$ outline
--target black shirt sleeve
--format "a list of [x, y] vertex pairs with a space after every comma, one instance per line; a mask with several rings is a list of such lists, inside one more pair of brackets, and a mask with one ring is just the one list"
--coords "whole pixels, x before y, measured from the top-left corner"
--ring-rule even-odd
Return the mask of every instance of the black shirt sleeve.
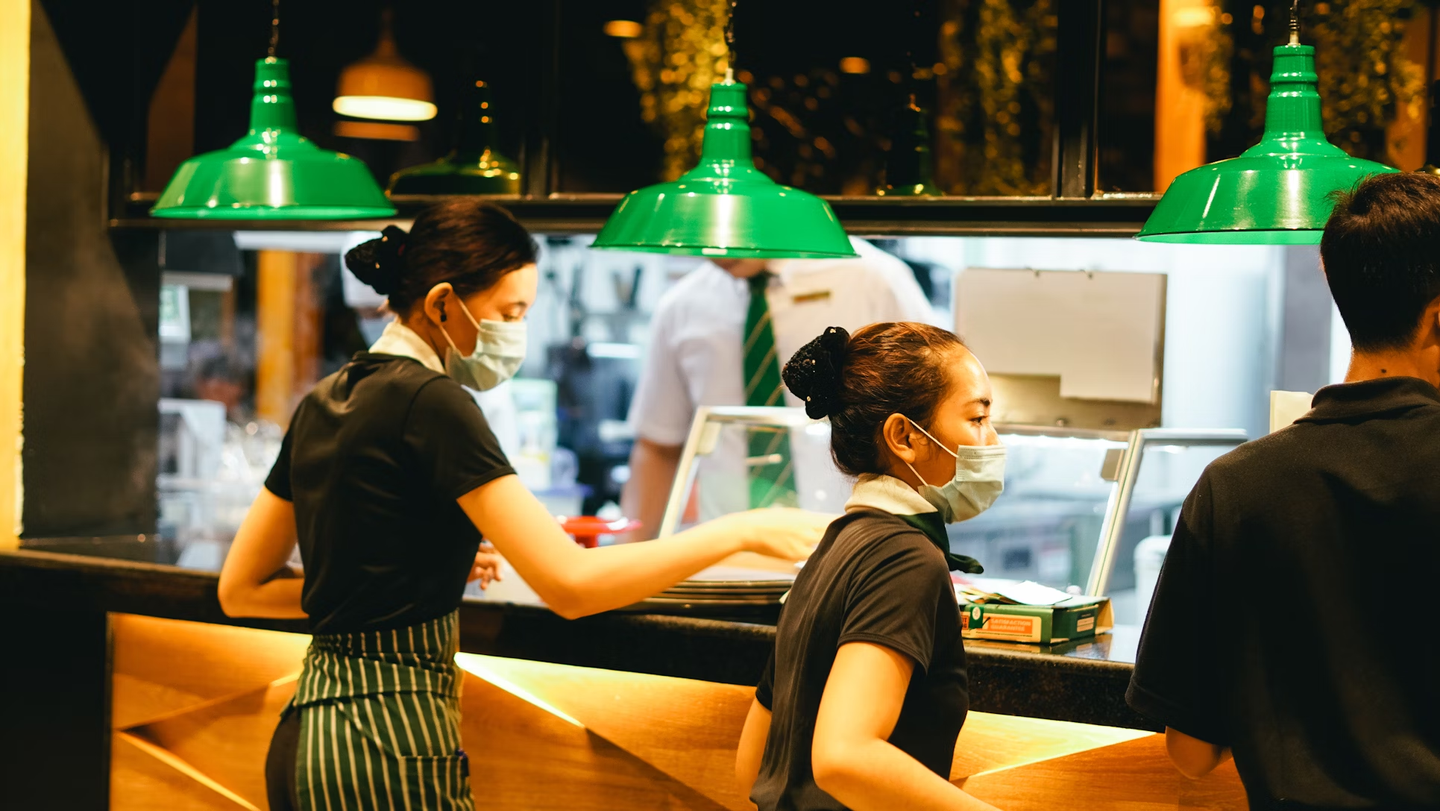
[[846, 614], [836, 646], [859, 641], [881, 644], [911, 657], [922, 671], [929, 668], [934, 648], [937, 606], [947, 590], [953, 603], [953, 585], [943, 557], [927, 539], [915, 532], [907, 531], [873, 547], [876, 551], [866, 556], [848, 586]]
[[287, 501], [294, 501], [291, 479], [291, 464], [294, 428], [295, 421], [292, 417], [291, 425], [284, 435], [279, 454], [273, 466], [264, 483], [265, 488], [278, 497]]
[[766, 664], [756, 690], [755, 699], [768, 711], [772, 711], [775, 662], [776, 656], [773, 647]]
[[1208, 473], [1203, 475], [1185, 502], [1167, 553], [1143, 631], [1136, 663], [1126, 698], [1129, 705], [1141, 714], [1195, 738], [1217, 745], [1229, 745], [1223, 717], [1223, 686], [1215, 671], [1213, 646], [1205, 641], [1214, 631], [1213, 618], [1208, 615], [1214, 573], [1211, 555], [1211, 513], [1213, 502]]
[[404, 441], [417, 458], [422, 474], [427, 475], [434, 492], [453, 500], [492, 480], [515, 473], [476, 402], [460, 385], [446, 378], [437, 378], [422, 386], [415, 396], [404, 429]]

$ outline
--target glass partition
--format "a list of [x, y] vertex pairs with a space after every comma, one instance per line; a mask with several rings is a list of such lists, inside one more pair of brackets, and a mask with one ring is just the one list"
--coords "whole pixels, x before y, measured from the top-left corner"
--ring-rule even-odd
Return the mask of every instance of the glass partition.
[[1121, 505], [1123, 519], [1114, 528], [1113, 557], [1105, 588], [1112, 599], [1116, 622], [1120, 624], [1140, 624], [1144, 620], [1181, 507], [1206, 466], [1244, 441], [1243, 432], [1213, 432], [1216, 436], [1168, 436], [1163, 432], [1141, 432], [1140, 440], [1132, 450], [1135, 461], [1125, 503]]
[[[1147, 429], [1127, 432], [997, 425], [1008, 452], [1005, 493], [990, 510], [978, 517], [949, 527], [951, 550], [980, 560], [989, 576], [1038, 582], [1055, 588], [1112, 596], [1118, 624], [1141, 624], [1179, 508], [1207, 464], [1246, 440], [1244, 431]], [[684, 450], [660, 534], [667, 535], [709, 519], [761, 505], [753, 503], [754, 483], [780, 463], [793, 473], [793, 493], [788, 488], [773, 504], [841, 514], [853, 483], [836, 469], [829, 453], [829, 423], [809, 420], [800, 408], [699, 408]]]
[[951, 545], [955, 552], [973, 557], [985, 565], [986, 575], [1018, 580], [1031, 580], [1057, 588], [1083, 585], [1099, 545], [1106, 512], [1116, 490], [1116, 482], [1106, 476], [1106, 459], [1114, 459], [1126, 446], [1124, 432], [1108, 435], [1023, 435], [1002, 427], [1001, 441], [1008, 447], [1005, 492], [990, 510], [972, 520], [949, 526]]

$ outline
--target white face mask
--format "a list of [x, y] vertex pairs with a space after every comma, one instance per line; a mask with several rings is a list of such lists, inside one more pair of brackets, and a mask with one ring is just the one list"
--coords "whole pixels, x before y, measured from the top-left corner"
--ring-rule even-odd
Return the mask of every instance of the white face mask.
[[440, 329], [448, 344], [444, 366], [447, 374], [462, 385], [481, 392], [491, 389], [512, 378], [523, 362], [526, 354], [526, 330], [524, 322], [476, 321], [463, 302], [459, 302], [461, 310], [478, 331], [474, 349], [469, 356], [462, 355], [442, 325]]
[[1007, 451], [1004, 445], [980, 446], [961, 446], [955, 451], [950, 451], [917, 423], [911, 423], [939, 447], [956, 458], [956, 472], [952, 480], [939, 487], [924, 482], [923, 477], [907, 462], [907, 466], [922, 483], [919, 494], [938, 509], [945, 523], [955, 523], [973, 518], [988, 509], [1003, 491]]

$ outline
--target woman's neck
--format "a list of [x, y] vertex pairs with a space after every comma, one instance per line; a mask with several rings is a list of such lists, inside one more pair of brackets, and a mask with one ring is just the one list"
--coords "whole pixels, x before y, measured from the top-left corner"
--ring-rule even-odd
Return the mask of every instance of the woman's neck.
[[407, 317], [396, 316], [398, 321], [421, 338], [443, 362], [446, 356], [445, 349], [449, 347], [443, 336], [439, 334], [437, 327], [423, 316], [423, 312]]

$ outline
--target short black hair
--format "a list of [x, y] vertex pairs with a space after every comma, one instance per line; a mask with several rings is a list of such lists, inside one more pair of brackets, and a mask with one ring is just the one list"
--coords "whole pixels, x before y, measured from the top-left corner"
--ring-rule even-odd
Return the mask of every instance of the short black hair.
[[1440, 177], [1421, 173], [1388, 173], [1369, 176], [1352, 190], [1335, 194], [1336, 204], [1321, 238], [1321, 259], [1330, 290], [1357, 351], [1377, 351], [1406, 348], [1415, 338], [1424, 311], [1440, 294]]

